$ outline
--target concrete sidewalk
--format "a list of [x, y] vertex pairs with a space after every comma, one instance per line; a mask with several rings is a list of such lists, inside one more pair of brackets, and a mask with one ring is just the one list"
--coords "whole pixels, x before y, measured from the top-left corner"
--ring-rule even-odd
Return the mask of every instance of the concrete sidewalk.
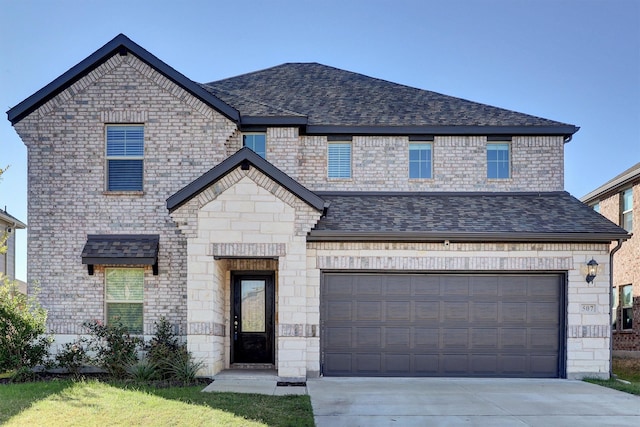
[[406, 378], [320, 378], [307, 380], [307, 388], [310, 395], [317, 427], [365, 426], [369, 427], [386, 426], [456, 426], [460, 425], [505, 426], [567, 426], [571, 425], [588, 426], [640, 426], [640, 397], [579, 381], [556, 379], [490, 379]]
[[223, 392], [250, 393], [272, 395], [307, 395], [307, 390], [306, 386], [289, 385], [278, 385], [278, 383], [288, 383], [278, 377], [275, 370], [225, 370], [214, 376], [213, 382], [206, 387], [202, 392]]

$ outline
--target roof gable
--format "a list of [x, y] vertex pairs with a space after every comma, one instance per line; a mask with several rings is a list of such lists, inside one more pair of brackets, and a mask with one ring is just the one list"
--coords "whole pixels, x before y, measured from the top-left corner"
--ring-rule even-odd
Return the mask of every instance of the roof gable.
[[245, 169], [253, 166], [306, 203], [317, 210], [322, 211], [325, 206], [325, 201], [264, 159], [247, 147], [244, 147], [174, 194], [167, 199], [167, 209], [171, 212], [178, 208], [238, 167]]
[[7, 112], [8, 120], [14, 125], [32, 112], [70, 86], [116, 54], [123, 55], [131, 53], [163, 75], [224, 115], [231, 120], [236, 122], [240, 119], [238, 111], [202, 88], [202, 87], [174, 69], [122, 34], [120, 34], [76, 65], [44, 87], [18, 104]]

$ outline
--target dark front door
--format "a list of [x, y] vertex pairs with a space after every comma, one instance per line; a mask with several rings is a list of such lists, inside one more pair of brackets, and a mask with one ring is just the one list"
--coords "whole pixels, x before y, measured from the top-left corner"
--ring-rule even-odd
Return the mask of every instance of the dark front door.
[[272, 274], [234, 274], [232, 281], [233, 295], [233, 300], [231, 317], [232, 321], [232, 363], [274, 363], [274, 282]]

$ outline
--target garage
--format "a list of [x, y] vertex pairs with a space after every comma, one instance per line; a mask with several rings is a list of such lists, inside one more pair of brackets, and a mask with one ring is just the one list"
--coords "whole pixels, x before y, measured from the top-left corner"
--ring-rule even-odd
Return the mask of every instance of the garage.
[[321, 295], [321, 369], [324, 376], [487, 377], [555, 378], [564, 376], [564, 310], [565, 287], [564, 274], [392, 274], [355, 272], [337, 273], [322, 274]]

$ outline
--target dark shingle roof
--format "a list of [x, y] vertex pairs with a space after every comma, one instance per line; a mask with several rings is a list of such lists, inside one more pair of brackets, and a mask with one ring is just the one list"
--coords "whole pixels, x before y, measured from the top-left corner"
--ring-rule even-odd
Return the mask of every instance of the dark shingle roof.
[[617, 191], [637, 180], [640, 181], [640, 162], [639, 162], [599, 187], [579, 199], [585, 203], [589, 203], [600, 198], [605, 195], [614, 191]]
[[336, 240], [349, 239], [386, 240], [531, 241], [607, 241], [629, 238], [628, 233], [565, 192], [544, 193], [317, 193], [330, 203], [327, 213], [310, 233], [309, 240]]
[[259, 71], [209, 83], [202, 86], [214, 95], [240, 111], [242, 116], [281, 116], [285, 113], [308, 116], [308, 126], [373, 127], [499, 127], [554, 128], [557, 132], [571, 134], [578, 130], [575, 126], [461, 99], [411, 87], [315, 63], [289, 63]]
[[89, 264], [139, 265], [152, 265], [157, 263], [158, 252], [159, 248], [159, 235], [127, 235], [87, 235], [87, 241], [82, 252], [82, 264]]

